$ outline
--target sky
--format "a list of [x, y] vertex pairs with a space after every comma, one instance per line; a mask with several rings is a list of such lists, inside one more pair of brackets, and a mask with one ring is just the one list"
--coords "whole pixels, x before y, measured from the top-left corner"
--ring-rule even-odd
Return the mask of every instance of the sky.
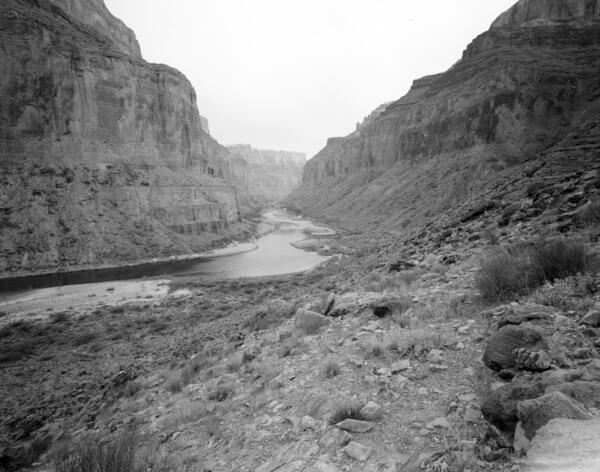
[[146, 60], [170, 65], [182, 71], [195, 87], [200, 114], [208, 118], [211, 134], [223, 145], [246, 143], [258, 148], [300, 151], [311, 157], [324, 147], [328, 137], [347, 135], [353, 131], [357, 123], [382, 103], [398, 99], [408, 91], [414, 79], [446, 70], [460, 58], [464, 49], [477, 35], [487, 30], [494, 19], [517, 0], [370, 0], [140, 0], [104, 0], [109, 9], [135, 31]]

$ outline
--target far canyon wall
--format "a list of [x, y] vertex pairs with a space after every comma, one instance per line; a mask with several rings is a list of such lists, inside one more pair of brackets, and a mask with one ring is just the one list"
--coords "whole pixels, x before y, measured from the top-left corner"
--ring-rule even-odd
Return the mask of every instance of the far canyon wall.
[[254, 148], [249, 145], [234, 145], [227, 147], [233, 158], [238, 160], [236, 168], [245, 168], [245, 175], [242, 185], [246, 195], [263, 205], [277, 203], [287, 196], [293, 190], [301, 184], [302, 171], [306, 158], [305, 154], [289, 151], [264, 150]]

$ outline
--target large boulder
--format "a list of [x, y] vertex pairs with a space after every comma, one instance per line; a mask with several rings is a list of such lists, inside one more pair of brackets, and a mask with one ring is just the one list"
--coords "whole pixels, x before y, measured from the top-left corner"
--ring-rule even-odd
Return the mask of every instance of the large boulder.
[[518, 415], [517, 406], [520, 401], [535, 398], [543, 395], [545, 389], [543, 385], [538, 383], [518, 382], [505, 385], [491, 392], [484, 400], [481, 407], [482, 414], [485, 419], [499, 430], [504, 433], [510, 438], [513, 434], [518, 420]]
[[294, 330], [297, 334], [304, 335], [311, 335], [315, 334], [323, 327], [330, 323], [330, 319], [329, 318], [318, 313], [308, 310], [300, 308], [296, 312], [294, 324]]
[[546, 393], [550, 393], [555, 391], [560, 392], [566, 395], [580, 403], [588, 407], [600, 408], [600, 383], [580, 380], [572, 381], [549, 386], [546, 390]]
[[546, 424], [552, 419], [557, 418], [564, 418], [580, 420], [586, 420], [592, 418], [583, 408], [583, 407], [567, 396], [560, 392], [555, 391], [537, 398], [520, 401], [517, 406], [517, 414], [523, 431], [526, 438], [531, 440], [539, 429]]
[[586, 421], [558, 418], [551, 420], [538, 431], [532, 442], [523, 465], [526, 472], [596, 472], [600, 470], [600, 419]]
[[497, 371], [512, 368], [516, 366], [514, 351], [518, 349], [525, 349], [530, 352], [547, 350], [548, 346], [541, 333], [537, 330], [528, 326], [518, 325], [506, 325], [500, 329], [493, 335], [489, 339], [483, 358], [485, 365], [491, 369]]

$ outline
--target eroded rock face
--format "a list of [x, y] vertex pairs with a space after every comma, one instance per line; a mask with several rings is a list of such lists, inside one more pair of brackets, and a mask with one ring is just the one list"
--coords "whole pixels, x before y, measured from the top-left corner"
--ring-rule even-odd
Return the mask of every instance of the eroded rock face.
[[[540, 2], [522, 0], [511, 14], [472, 42], [465, 51], [461, 60], [446, 72], [417, 80], [407, 95], [388, 106], [379, 116], [347, 137], [330, 139], [324, 149], [305, 165], [302, 185], [290, 198], [290, 205], [312, 215], [338, 221], [343, 220], [367, 227], [378, 224], [395, 229], [418, 225], [427, 219], [447, 212], [470, 200], [481, 202], [482, 194], [489, 194], [502, 177], [508, 180], [518, 173], [521, 164], [554, 145], [592, 117], [598, 106], [600, 49], [591, 46], [600, 44], [600, 22], [596, 20], [597, 2]], [[562, 20], [534, 27], [529, 26], [529, 19], [544, 15]], [[563, 7], [549, 8], [555, 4], [579, 5], [568, 12]], [[535, 14], [534, 4], [542, 4], [550, 9]], [[578, 21], [581, 5], [585, 5], [585, 22]]]
[[198, 113], [194, 89], [182, 73], [166, 66], [150, 64], [141, 59], [134, 34], [111, 15], [101, 0], [86, 2], [79, 0], [5, 0], [0, 6], [0, 158], [2, 165], [0, 180], [0, 271], [49, 269], [130, 260], [192, 251], [203, 247], [240, 220], [239, 193], [233, 182], [240, 174], [227, 150], [207, 134], [207, 124]]
[[510, 27], [533, 26], [555, 22], [564, 21], [587, 21], [600, 19], [600, 3], [596, 0], [522, 0], [515, 5], [497, 19], [492, 25], [492, 27]]
[[257, 149], [250, 146], [242, 144], [242, 145], [227, 146], [234, 159], [240, 160], [235, 167], [245, 168], [245, 180], [243, 181], [244, 193], [260, 202], [278, 202], [288, 195], [294, 189], [300, 185], [302, 176], [302, 169], [306, 160], [305, 154], [291, 151], [281, 151]]
[[97, 31], [107, 36], [118, 48], [122, 52], [129, 55], [141, 58], [141, 53], [140, 46], [135, 36], [135, 33], [109, 11], [102, 0], [49, 0], [53, 3], [60, 7], [73, 18], [93, 28]]

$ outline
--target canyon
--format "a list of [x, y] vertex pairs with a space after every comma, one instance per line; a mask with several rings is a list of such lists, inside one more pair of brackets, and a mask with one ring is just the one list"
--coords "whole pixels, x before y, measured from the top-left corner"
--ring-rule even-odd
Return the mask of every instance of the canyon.
[[241, 144], [227, 147], [233, 158], [238, 160], [240, 168], [244, 168], [245, 174], [240, 180], [244, 194], [254, 200], [255, 205], [264, 206], [278, 202], [285, 198], [291, 191], [300, 185], [302, 177], [302, 171], [306, 158], [305, 154], [297, 152], [289, 151], [264, 150], [255, 148], [249, 145]]
[[[476, 38], [467, 48], [459, 61], [446, 72], [416, 80], [407, 95], [378, 109], [374, 116], [347, 137], [329, 138], [326, 146], [305, 165], [301, 187], [287, 200], [289, 206], [310, 215], [343, 225], [346, 220], [364, 229], [376, 226], [387, 231], [402, 231], [456, 213], [463, 213], [478, 202], [495, 199], [498, 207], [522, 204], [528, 198], [525, 186], [514, 196], [515, 185], [510, 186], [511, 199], [493, 189], [527, 174], [533, 165], [544, 165], [548, 174], [552, 160], [543, 158], [542, 153], [552, 148], [561, 149], [566, 161], [572, 153], [594, 154], [598, 141], [582, 131], [594, 126], [600, 107], [600, 82], [597, 72], [600, 65], [600, 20], [597, 1], [528, 0], [519, 2], [495, 21], [489, 30]], [[578, 167], [574, 156], [570, 166], [593, 172], [597, 165], [594, 159], [587, 160], [591, 167]], [[571, 146], [557, 145], [568, 136]], [[562, 167], [555, 167], [555, 177], [560, 178]], [[558, 202], [547, 211], [560, 207], [564, 202]]]
[[196, 252], [249, 234], [249, 224], [241, 220], [244, 214], [258, 210], [258, 200], [249, 194], [256, 184], [245, 160], [235, 157], [209, 134], [207, 119], [199, 114], [194, 88], [182, 73], [167, 66], [144, 61], [134, 33], [108, 11], [102, 0], [87, 2], [79, 0], [8, 0], [0, 5], [0, 117], [0, 160], [2, 164], [0, 179], [0, 273], [14, 274], [114, 264]]

